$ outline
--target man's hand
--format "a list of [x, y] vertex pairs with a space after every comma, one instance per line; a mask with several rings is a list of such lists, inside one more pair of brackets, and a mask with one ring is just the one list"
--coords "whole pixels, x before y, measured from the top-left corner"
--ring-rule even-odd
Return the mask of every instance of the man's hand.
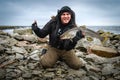
[[37, 21], [35, 20], [31, 27], [32, 27], [32, 30], [36, 30], [37, 28]]
[[80, 39], [84, 37], [84, 35], [82, 31], [80, 29], [78, 32], [77, 30], [76, 36], [79, 40]]
[[33, 26], [37, 26], [37, 22], [36, 19], [32, 25]]
[[80, 30], [76, 32], [76, 35], [73, 39], [74, 42], [76, 42], [82, 38], [84, 38], [85, 34]]

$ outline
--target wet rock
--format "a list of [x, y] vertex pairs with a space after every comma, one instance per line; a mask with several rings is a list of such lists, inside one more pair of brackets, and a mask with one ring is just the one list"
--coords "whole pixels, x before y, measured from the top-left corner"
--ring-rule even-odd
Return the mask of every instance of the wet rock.
[[41, 43], [45, 43], [49, 41], [49, 37], [48, 36], [44, 38], [38, 38], [38, 42]]
[[117, 80], [115, 79], [111, 77], [112, 78], [105, 79], [108, 80]]
[[1, 44], [0, 46], [0, 54], [3, 54], [5, 50], [5, 49]]
[[36, 36], [32, 35], [22, 35], [23, 39], [26, 41], [33, 43], [38, 42], [38, 38]]
[[36, 70], [33, 70], [32, 74], [34, 75], [38, 75], [42, 74], [42, 71], [38, 70], [40, 71]]
[[86, 71], [82, 70], [83, 69], [77, 70], [69, 69], [68, 72], [70, 76], [81, 77], [86, 75]]
[[29, 42], [25, 41], [21, 41], [17, 42], [16, 46], [20, 47], [24, 46], [28, 46]]
[[18, 47], [12, 46], [12, 51], [15, 53], [27, 54], [27, 51], [22, 47]]
[[9, 46], [13, 46], [17, 44], [15, 43], [19, 42], [13, 38], [9, 39]]
[[1, 45], [5, 47], [8, 47], [9, 46], [9, 42], [6, 40], [1, 40], [0, 42], [0, 46]]
[[40, 55], [42, 54], [42, 50], [37, 50], [33, 51], [33, 52], [29, 54], [27, 58], [30, 59], [36, 60], [39, 61], [40, 59]]
[[45, 73], [43, 76], [48, 79], [53, 79], [55, 76], [56, 75], [52, 72], [47, 72], [49, 73]]
[[19, 41], [23, 41], [25, 39], [20, 35], [15, 35], [14, 38]]
[[22, 77], [26, 79], [31, 79], [32, 78], [32, 74], [29, 72], [25, 72], [27, 73], [23, 73]]
[[1, 80], [5, 78], [6, 70], [4, 69], [0, 69], [0, 78]]
[[1, 39], [0, 45], [3, 45], [5, 48], [13, 46], [18, 42], [13, 38], [6, 38], [2, 40]]
[[37, 65], [37, 63], [28, 63], [27, 67], [30, 69], [34, 70]]
[[107, 61], [107, 59], [103, 57], [98, 56], [95, 54], [88, 54], [90, 55], [86, 55], [86, 60], [89, 61], [93, 62], [97, 64], [100, 64], [108, 62]]
[[98, 30], [97, 33], [102, 34], [105, 32], [102, 30]]
[[113, 34], [113, 37], [110, 38], [110, 40], [120, 40], [120, 34], [116, 35], [117, 34]]
[[0, 35], [9, 36], [10, 36], [8, 33], [4, 32], [1, 30], [0, 31]]
[[0, 64], [6, 61], [7, 60], [6, 56], [0, 56]]
[[80, 79], [83, 80], [89, 80], [91, 79], [87, 76], [84, 76]]
[[15, 58], [18, 59], [23, 59], [24, 57], [25, 56], [19, 53], [16, 53]]
[[112, 70], [113, 72], [114, 66], [111, 64], [104, 64], [104, 66], [102, 70], [102, 75], [108, 75], [113, 73]]
[[21, 35], [30, 34], [32, 34], [33, 33], [31, 29], [30, 28], [26, 29], [24, 28], [20, 28], [22, 29], [14, 29], [14, 31], [12, 32], [17, 33]]
[[80, 51], [77, 51], [75, 52], [76, 56], [81, 57], [85, 57], [84, 53]]
[[12, 78], [16, 78], [20, 76], [18, 75], [17, 74], [17, 73], [13, 71], [9, 72], [6, 74], [6, 77], [11, 79]]
[[[100, 39], [91, 37], [86, 37], [82, 39], [77, 42], [77, 44], [75, 48], [78, 49], [80, 48], [80, 50], [83, 50], [86, 52], [89, 46], [90, 47], [92, 45], [96, 45], [103, 46], [102, 41], [101, 43]], [[90, 38], [92, 40], [87, 39]], [[86, 49], [84, 49], [84, 48], [85, 48]]]
[[65, 80], [74, 80], [76, 79], [72, 76], [67, 75], [69, 76], [65, 77]]
[[19, 68], [17, 69], [19, 69], [24, 72], [27, 72], [28, 70], [29, 69], [25, 66], [21, 65], [17, 67]]
[[92, 46], [90, 46], [91, 52], [100, 56], [104, 57], [108, 57], [108, 58], [112, 57], [116, 57], [117, 55], [117, 51], [114, 49], [106, 47], [94, 45]]
[[120, 71], [119, 71], [115, 73], [114, 74], [114, 78], [119, 80], [120, 78]]
[[[46, 50], [46, 42], [39, 41], [38, 37], [36, 37], [36, 35], [31, 34], [27, 33], [29, 34], [19, 35], [24, 33], [16, 34], [18, 33], [10, 35], [5, 33], [0, 32], [0, 50], [3, 54], [0, 55], [0, 73], [0, 80], [119, 80], [120, 78], [120, 56], [108, 58], [99, 56], [100, 55], [92, 54], [88, 54], [87, 49], [88, 51], [88, 47], [94, 44], [98, 46], [99, 45], [101, 45], [101, 41], [98, 40], [100, 39], [96, 39], [89, 36], [84, 39], [82, 43], [81, 40], [77, 43], [79, 44], [77, 48], [75, 48], [75, 55], [78, 56], [82, 64], [81, 63], [82, 67], [78, 70], [74, 70], [68, 67], [69, 66], [64, 63], [66, 62], [58, 61], [57, 61], [53, 68], [50, 68], [44, 69], [41, 65], [39, 61], [39, 56], [41, 55], [42, 51], [45, 47]], [[104, 42], [107, 44], [102, 46], [111, 48], [117, 50], [118, 53], [120, 50], [120, 43], [119, 39], [116, 34], [107, 33], [108, 36], [107, 37], [108, 41]], [[94, 49], [101, 50], [102, 51], [104, 49], [94, 47], [96, 48]], [[101, 34], [105, 33], [103, 32], [105, 31], [101, 32], [99, 33]], [[86, 45], [81, 45], [81, 44], [85, 44]], [[102, 55], [103, 52], [101, 52]]]
[[90, 76], [90, 80], [100, 80], [98, 78], [94, 76]]
[[14, 53], [11, 48], [5, 48], [5, 53], [9, 55], [15, 54]]

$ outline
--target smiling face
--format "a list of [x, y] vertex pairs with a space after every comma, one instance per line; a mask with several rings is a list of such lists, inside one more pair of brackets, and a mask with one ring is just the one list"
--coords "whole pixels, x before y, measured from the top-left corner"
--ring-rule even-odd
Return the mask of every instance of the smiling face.
[[62, 24], [68, 24], [70, 22], [71, 18], [71, 14], [68, 12], [63, 12], [61, 16], [61, 20]]

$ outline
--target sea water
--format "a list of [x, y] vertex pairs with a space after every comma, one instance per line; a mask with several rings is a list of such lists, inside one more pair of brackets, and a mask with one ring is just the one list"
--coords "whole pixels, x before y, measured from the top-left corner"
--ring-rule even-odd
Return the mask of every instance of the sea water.
[[106, 32], [110, 32], [116, 34], [120, 34], [120, 26], [88, 26], [86, 27], [94, 31], [102, 30]]
[[[87, 28], [88, 28], [96, 32], [96, 31], [101, 30], [105, 31], [106, 32], [110, 32], [116, 34], [120, 34], [120, 26], [87, 26]], [[11, 34], [13, 33], [13, 29], [6, 29], [2, 31], [7, 32]], [[40, 28], [42, 28], [41, 26]]]

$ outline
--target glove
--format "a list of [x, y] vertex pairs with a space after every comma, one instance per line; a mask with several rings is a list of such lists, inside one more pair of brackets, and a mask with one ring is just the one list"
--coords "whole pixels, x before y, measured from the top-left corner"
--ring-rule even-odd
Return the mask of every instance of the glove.
[[37, 22], [36, 21], [31, 25], [33, 26], [37, 26]]
[[81, 30], [80, 30], [76, 32], [76, 36], [73, 38], [73, 42], [76, 42], [82, 38], [84, 38], [84, 36]]
[[32, 30], [35, 30], [37, 27], [37, 22], [35, 21], [32, 25]]
[[77, 43], [74, 43], [70, 40], [69, 39], [65, 39], [64, 41], [63, 48], [67, 51], [68, 51], [74, 48], [76, 44]]

